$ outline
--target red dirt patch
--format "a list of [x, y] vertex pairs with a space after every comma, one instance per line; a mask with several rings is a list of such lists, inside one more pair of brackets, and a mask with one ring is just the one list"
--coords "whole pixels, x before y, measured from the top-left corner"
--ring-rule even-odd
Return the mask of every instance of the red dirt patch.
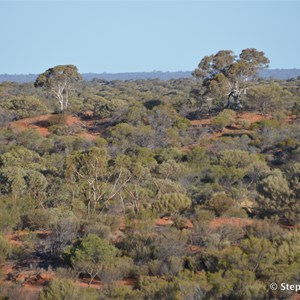
[[17, 231], [5, 234], [6, 238], [12, 242], [14, 241], [18, 241], [22, 236], [25, 236], [31, 234], [35, 234], [40, 238], [44, 238], [48, 236], [51, 232], [50, 230], [38, 230], [34, 231]]
[[[163, 226], [172, 225], [174, 224], [174, 220], [168, 217], [165, 217], [158, 219], [155, 221], [155, 225], [159, 226]], [[193, 228], [193, 224], [188, 218], [184, 226], [185, 229], [191, 229]]]
[[192, 229], [194, 227], [192, 222], [188, 219], [185, 225], [185, 228], [190, 229]]
[[225, 225], [230, 225], [241, 228], [254, 223], [254, 220], [250, 219], [246, 219], [233, 217], [229, 218], [223, 217], [213, 219], [210, 223], [210, 227], [213, 229], [215, 229]]
[[156, 225], [161, 226], [171, 225], [175, 222], [173, 220], [167, 217], [165, 217], [163, 218], [157, 219], [155, 223]]
[[[243, 120], [247, 120], [251, 123], [259, 122], [259, 121], [267, 119], [271, 119], [271, 116], [269, 115], [263, 115], [255, 113], [245, 112], [243, 113], [241, 113], [237, 114], [237, 120], [241, 119]], [[211, 118], [208, 118], [196, 120], [192, 120], [191, 122], [192, 126], [203, 125], [210, 125], [211, 123], [212, 116]], [[238, 128], [238, 126], [236, 125], [232, 125], [232, 127], [234, 127]]]
[[20, 247], [25, 246], [31, 244], [29, 241], [23, 241], [22, 238], [23, 237], [30, 234], [36, 234], [39, 239], [44, 239], [52, 232], [48, 230], [37, 230], [35, 231], [30, 232], [28, 231], [20, 231], [9, 233], [5, 235], [6, 237], [13, 246], [17, 246]]
[[[76, 280], [74, 283], [78, 286], [85, 288], [91, 287], [90, 288], [100, 289], [104, 287], [105, 285], [103, 282], [95, 278], [89, 287], [89, 279], [87, 278], [85, 278], [81, 280]], [[115, 282], [119, 285], [134, 287], [136, 285], [137, 281], [138, 280], [131, 278], [127, 278], [129, 279], [119, 280]]]
[[247, 120], [251, 123], [255, 123], [263, 120], [270, 119], [271, 119], [271, 116], [269, 115], [264, 115], [252, 113], [246, 112], [236, 115], [238, 119], [243, 119]]
[[67, 126], [71, 126], [73, 125], [81, 122], [79, 118], [74, 116], [67, 116], [66, 120], [66, 124]]
[[94, 279], [90, 286], [89, 287], [88, 280], [82, 281], [78, 281], [80, 280], [75, 281], [74, 284], [80, 287], [87, 288], [93, 288], [98, 289], [103, 288], [104, 285], [99, 281], [95, 279]]
[[37, 130], [37, 131], [41, 136], [46, 137], [50, 134], [47, 128], [40, 126], [39, 126], [35, 124], [40, 124], [48, 120], [48, 118], [52, 115], [48, 114], [45, 114], [47, 115], [43, 115], [35, 117], [23, 119], [9, 123], [9, 126], [18, 130], [23, 131], [31, 128]]
[[1, 266], [1, 271], [3, 275], [9, 275], [7, 274], [12, 273], [16, 270], [14, 270], [14, 265], [10, 264], [5, 265]]
[[193, 120], [191, 122], [192, 126], [205, 125], [210, 125], [211, 123], [211, 118], [207, 119]]
[[[44, 137], [49, 137], [50, 133], [46, 125], [48, 120], [52, 115], [47, 113], [46, 115], [42, 115], [35, 117], [22, 119], [17, 121], [11, 122], [9, 124], [10, 127], [17, 131], [23, 131], [27, 129], [35, 129], [38, 133], [40, 135]], [[95, 123], [107, 122], [108, 119], [98, 120], [83, 120], [79, 117], [68, 115], [66, 118], [66, 125], [69, 127], [76, 125], [81, 126], [79, 127], [84, 128], [88, 131], [92, 129], [97, 124]], [[90, 140], [93, 140], [100, 135], [99, 132], [95, 132], [92, 130], [94, 132], [82, 132], [77, 135]]]
[[191, 245], [190, 244], [189, 249], [192, 253], [197, 253], [202, 251], [205, 250], [205, 247], [201, 247], [196, 245]]

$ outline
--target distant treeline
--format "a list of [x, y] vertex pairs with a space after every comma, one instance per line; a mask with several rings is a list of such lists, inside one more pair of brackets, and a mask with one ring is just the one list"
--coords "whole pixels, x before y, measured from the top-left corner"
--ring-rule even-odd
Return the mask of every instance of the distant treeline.
[[[82, 74], [83, 78], [88, 81], [95, 79], [102, 79], [111, 81], [114, 80], [120, 80], [124, 81], [127, 80], [150, 79], [170, 80], [171, 79], [187, 78], [191, 77], [192, 71], [182, 71], [172, 72], [155, 71], [151, 72], [138, 72], [116, 73], [86, 73]], [[280, 80], [285, 80], [289, 79], [296, 78], [300, 75], [300, 69], [269, 69], [260, 71], [260, 76], [264, 78], [272, 78]], [[36, 74], [0, 74], [0, 83], [5, 81], [23, 83], [30, 82], [34, 82], [38, 75]]]

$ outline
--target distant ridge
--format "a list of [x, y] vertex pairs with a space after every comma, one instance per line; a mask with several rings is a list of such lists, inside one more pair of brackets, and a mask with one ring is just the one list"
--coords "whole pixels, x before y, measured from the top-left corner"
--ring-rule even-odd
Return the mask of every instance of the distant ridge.
[[[155, 71], [151, 72], [138, 72], [116, 73], [83, 73], [82, 75], [84, 79], [88, 81], [94, 79], [102, 79], [110, 81], [115, 80], [138, 80], [155, 79], [166, 80], [183, 78], [187, 78], [191, 77], [192, 71], [180, 71], [174, 72]], [[296, 78], [300, 75], [300, 69], [267, 69], [260, 72], [260, 77], [267, 78], [271, 77], [275, 79], [281, 80], [285, 80], [289, 79]], [[10, 82], [25, 83], [34, 82], [38, 75], [34, 74], [0, 74], [0, 83], [6, 81]]]

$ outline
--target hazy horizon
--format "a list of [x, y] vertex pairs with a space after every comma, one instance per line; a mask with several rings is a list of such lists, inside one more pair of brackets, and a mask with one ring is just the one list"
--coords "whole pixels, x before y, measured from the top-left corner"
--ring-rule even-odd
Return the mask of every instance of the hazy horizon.
[[[173, 71], [165, 70], [151, 70], [147, 71], [134, 71], [114, 72], [108, 72], [104, 71], [98, 72], [78, 72], [81, 74], [106, 74], [111, 75], [124, 74], [147, 73], [186, 73], [190, 72], [192, 77], [192, 71], [194, 70], [177, 70]], [[39, 73], [0, 73], [0, 75], [13, 75], [11, 76], [17, 75], [21, 75], [19, 76], [25, 75], [23, 76], [32, 75], [39, 75]], [[266, 70], [300, 70], [300, 68], [269, 68]]]

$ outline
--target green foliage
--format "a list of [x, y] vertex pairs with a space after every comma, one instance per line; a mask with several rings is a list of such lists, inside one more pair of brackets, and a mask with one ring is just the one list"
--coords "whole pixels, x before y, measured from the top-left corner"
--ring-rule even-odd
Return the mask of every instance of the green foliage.
[[187, 119], [183, 118], [179, 118], [174, 122], [173, 127], [174, 128], [181, 130], [185, 130], [191, 126], [191, 122]]
[[22, 221], [22, 227], [24, 228], [28, 228], [32, 230], [37, 229], [44, 229], [49, 227], [50, 217], [50, 213], [49, 211], [44, 209], [39, 208], [37, 209], [33, 209], [22, 215], [21, 219]]
[[101, 290], [101, 297], [96, 299], [107, 300], [105, 299], [112, 300], [137, 300], [141, 299], [141, 295], [132, 290], [131, 287], [127, 286], [121, 286], [114, 284], [112, 284], [108, 286]]
[[274, 112], [279, 109], [285, 109], [290, 111], [294, 103], [293, 95], [288, 91], [284, 89], [277, 83], [270, 84], [264, 84], [256, 85], [250, 88], [247, 94], [247, 96], [250, 101], [250, 105], [255, 108], [259, 110], [262, 115], [267, 113]]
[[103, 97], [102, 101], [97, 101], [97, 103], [95, 103], [93, 111], [95, 116], [102, 118], [116, 117], [120, 114], [121, 115], [128, 108], [128, 104], [123, 100], [118, 99], [106, 100]]
[[256, 160], [256, 161], [260, 158], [256, 155], [252, 155], [245, 151], [239, 150], [224, 150], [218, 153], [218, 164], [221, 164], [220, 165], [228, 168], [232, 167], [239, 168], [244, 168], [248, 166]]
[[292, 108], [292, 113], [297, 116], [299, 116], [300, 114], [300, 100], [298, 99], [294, 104]]
[[[153, 238], [152, 238], [147, 235], [135, 234], [130, 234], [130, 232], [120, 244], [119, 246], [125, 255], [128, 256], [133, 259], [135, 263], [140, 264], [138, 265], [144, 264], [149, 261], [154, 257], [153, 250], [154, 252], [153, 242], [154, 242]], [[148, 267], [146, 272], [147, 274], [148, 272]]]
[[147, 109], [152, 110], [153, 108], [162, 104], [162, 101], [158, 99], [152, 99], [154, 100], [149, 100], [144, 103], [144, 105]]
[[246, 129], [247, 130], [251, 128], [251, 122], [249, 120], [245, 119], [239, 119], [238, 118], [237, 123], [242, 129]]
[[300, 210], [298, 198], [299, 192], [299, 187], [298, 178], [299, 172], [297, 171], [298, 165], [297, 163], [294, 168], [290, 168], [287, 173], [288, 174], [284, 174], [278, 169], [276, 169], [265, 177], [258, 186], [258, 190], [260, 194], [258, 201], [262, 216], [269, 216], [276, 215], [284, 219], [290, 224], [294, 224], [299, 221], [300, 215]]
[[183, 152], [179, 149], [175, 147], [163, 147], [165, 148], [160, 148], [156, 149], [155, 154], [155, 158], [159, 164], [165, 161], [170, 160], [181, 161], [183, 156]]
[[292, 191], [290, 189], [287, 181], [284, 177], [282, 173], [277, 169], [263, 180], [260, 185], [260, 191], [267, 197], [271, 199], [276, 200], [278, 201], [278, 205], [280, 205], [280, 202], [284, 202], [290, 195]]
[[47, 120], [48, 125], [49, 123], [49, 127], [56, 125], [62, 126], [67, 125], [67, 123], [68, 115], [66, 114], [55, 114], [51, 115]]
[[0, 264], [3, 264], [12, 250], [12, 248], [9, 242], [5, 237], [0, 234]]
[[164, 300], [171, 299], [180, 299], [178, 293], [178, 288], [172, 282], [168, 283], [168, 282], [162, 279], [156, 277], [142, 276], [139, 279], [139, 288], [143, 294], [144, 295], [143, 299], [160, 299]]
[[190, 207], [192, 203], [191, 199], [187, 196], [183, 194], [177, 193], [168, 193], [166, 194], [165, 194], [153, 204], [153, 210], [156, 212], [160, 214], [174, 214], [182, 212], [186, 210]]
[[194, 147], [187, 155], [187, 159], [190, 165], [195, 168], [200, 168], [200, 169], [207, 165], [208, 161], [209, 163], [209, 158], [207, 154], [206, 149], [203, 147]]
[[0, 102], [2, 107], [7, 110], [8, 110], [9, 113], [13, 113], [16, 117], [18, 119], [33, 117], [34, 116], [44, 114], [48, 112], [48, 109], [46, 105], [42, 101], [35, 97], [31, 96], [22, 96], [24, 97], [19, 96], [19, 97], [12, 98], [4, 101], [4, 103]]
[[67, 126], [57, 125], [53, 125], [48, 128], [48, 129], [50, 133], [62, 136], [66, 135], [68, 132], [68, 128]]
[[43, 73], [38, 76], [34, 84], [35, 88], [41, 87], [51, 91], [60, 104], [60, 109], [62, 113], [67, 106], [68, 108], [69, 94], [75, 82], [77, 82], [82, 79], [81, 75], [79, 74], [76, 66], [72, 65], [59, 65], [52, 68], [50, 68]]
[[232, 125], [235, 119], [235, 112], [231, 110], [223, 110], [219, 115], [213, 118], [212, 117], [211, 124], [214, 130], [221, 131], [226, 127]]
[[248, 85], [248, 80], [254, 80], [259, 70], [266, 67], [269, 63], [269, 59], [265, 57], [264, 52], [260, 52], [253, 48], [243, 49], [238, 58], [234, 54], [232, 50], [223, 50], [219, 51], [214, 55], [206, 56], [202, 59], [193, 73], [194, 77], [203, 79], [202, 84], [204, 90], [201, 96], [205, 99], [204, 102], [210, 102], [213, 97], [215, 104], [218, 107], [224, 107], [225, 100], [227, 100], [228, 95], [233, 94], [238, 98]]
[[[296, 282], [299, 277], [299, 235], [296, 229], [300, 220], [300, 208], [299, 125], [297, 119], [288, 115], [293, 105], [297, 115], [298, 81], [260, 81], [259, 85], [254, 84], [257, 67], [265, 66], [266, 60], [263, 54], [254, 49], [245, 49], [237, 59], [231, 51], [222, 51], [203, 60], [197, 70], [207, 74], [198, 74], [203, 80], [184, 79], [163, 81], [157, 80], [115, 81], [94, 80], [80, 83], [78, 93], [70, 99], [69, 111], [78, 115], [82, 122], [68, 127], [68, 117], [64, 114], [51, 115], [48, 121], [30, 125], [46, 126], [53, 134], [43, 138], [34, 128], [17, 133], [15, 126], [0, 128], [0, 226], [3, 234], [0, 238], [0, 259], [3, 264], [8, 257], [13, 264], [21, 266], [28, 255], [38, 255], [41, 264], [47, 263], [54, 271], [54, 279], [41, 292], [40, 299], [137, 299], [249, 299], [286, 298], [292, 296], [282, 291], [273, 294], [267, 287], [270, 282]], [[0, 122], [10, 121], [13, 113], [45, 113], [30, 107], [31, 98], [47, 100], [46, 91], [34, 89], [31, 84], [2, 83], [0, 87]], [[228, 98], [236, 97], [248, 108], [259, 110], [262, 101], [266, 101], [265, 113], [272, 113], [272, 117], [250, 125], [247, 114], [242, 113], [238, 116], [231, 110], [224, 110], [212, 119], [211, 126], [206, 122], [190, 121], [184, 117], [196, 119], [199, 113], [220, 111]], [[68, 81], [67, 69], [58, 68], [38, 78], [48, 92], [63, 83], [73, 85], [79, 78]], [[25, 243], [10, 251], [10, 243], [3, 235], [18, 229], [30, 229], [30, 234], [16, 236]], [[232, 135], [221, 136], [212, 134], [211, 129], [220, 130], [235, 123], [250, 132], [243, 136], [232, 127]], [[88, 278], [91, 285], [95, 279], [103, 281], [101, 289], [82, 289], [71, 282]], [[26, 105], [15, 110], [3, 106], [13, 101]], [[157, 216], [172, 215], [164, 226]], [[60, 99], [65, 109], [67, 90], [64, 90]], [[120, 285], [122, 278], [132, 282], [133, 287]], [[82, 135], [83, 130], [95, 136]], [[64, 268], [56, 269], [58, 261]], [[190, 98], [193, 92], [198, 99]], [[47, 230], [44, 234], [35, 230]]]
[[81, 299], [79, 294], [78, 296], [79, 289], [73, 282], [67, 279], [54, 279], [50, 281], [49, 285], [44, 288], [40, 293], [39, 296], [39, 300], [52, 300]]
[[0, 155], [0, 179], [1, 177], [0, 186], [0, 191], [4, 194], [11, 193], [15, 197], [19, 197], [25, 194], [36, 201], [36, 205], [42, 206], [45, 199], [45, 191], [48, 184], [44, 175], [40, 172], [43, 167], [40, 163], [42, 163], [42, 160], [36, 152], [29, 150], [24, 147], [17, 147], [9, 152]]
[[19, 203], [14, 202], [8, 197], [0, 197], [0, 224], [1, 232], [7, 232], [17, 227], [17, 226], [20, 221], [20, 212], [21, 208], [17, 204]]
[[69, 256], [73, 267], [80, 272], [87, 273], [90, 277], [90, 285], [94, 278], [105, 268], [105, 264], [109, 264], [112, 263], [117, 253], [117, 249], [106, 241], [93, 234], [89, 234], [89, 235], [80, 241], [79, 244], [72, 247], [68, 247], [64, 255], [67, 257]]
[[213, 211], [216, 215], [218, 217], [222, 215], [231, 209], [236, 206], [236, 204], [234, 200], [229, 197], [224, 193], [217, 193], [219, 194], [215, 194], [210, 200], [205, 203], [205, 207]]

